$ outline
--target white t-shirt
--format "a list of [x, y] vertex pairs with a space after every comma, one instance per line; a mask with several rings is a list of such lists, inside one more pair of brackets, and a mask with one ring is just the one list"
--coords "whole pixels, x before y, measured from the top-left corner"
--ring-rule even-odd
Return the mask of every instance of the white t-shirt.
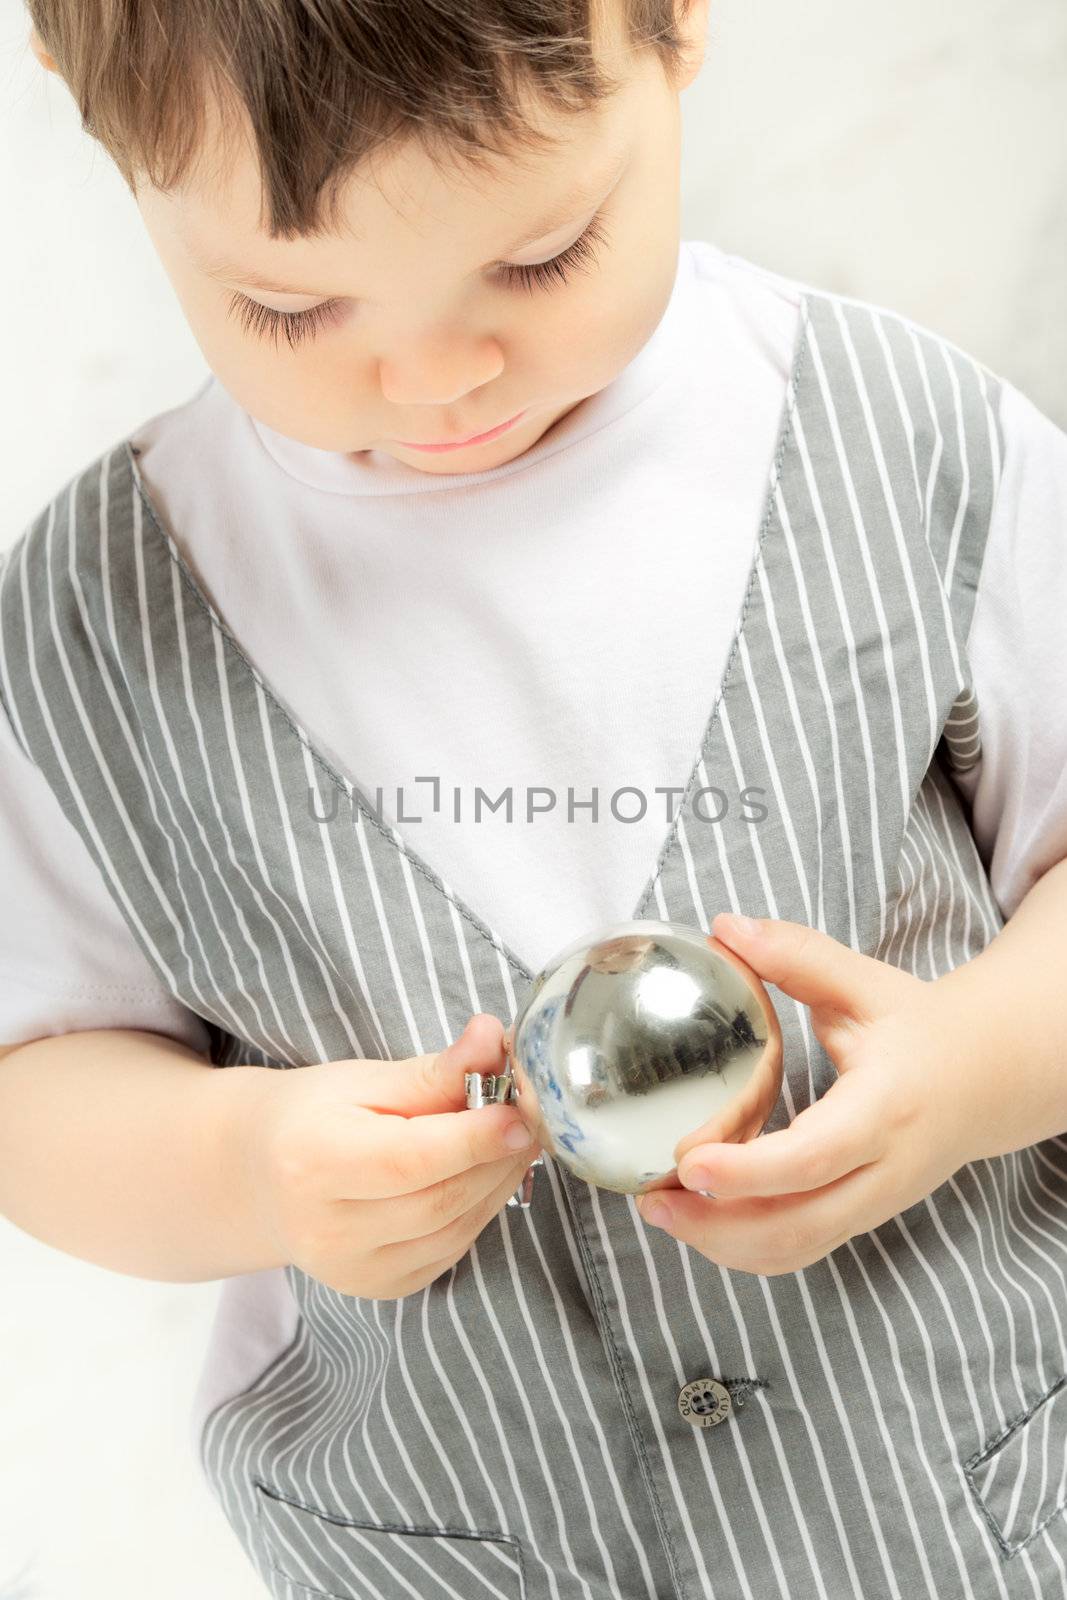
[[[212, 376], [187, 403], [149, 420], [132, 435], [149, 493], [200, 584], [261, 673], [328, 760], [362, 787], [423, 859], [535, 970], [575, 936], [632, 914], [678, 800], [659, 789], [685, 785], [722, 677], [752, 558], [797, 335], [800, 285], [700, 241], [682, 241], [673, 295], [658, 327], [626, 369], [516, 460], [488, 471], [434, 478], [374, 450], [347, 456], [296, 443], [252, 419]], [[984, 760], [961, 781], [998, 902], [1009, 916], [1036, 877], [1067, 852], [1067, 661], [1061, 622], [1067, 607], [1067, 436], [1007, 382], [1000, 407], [1006, 438], [1004, 469], [969, 644], [981, 712]], [[19, 908], [0, 928], [0, 1044], [101, 1025], [154, 1028], [206, 1048], [204, 1025], [164, 990], [114, 904], [82, 840], [0, 718], [0, 904]], [[491, 807], [510, 786], [514, 806]]]

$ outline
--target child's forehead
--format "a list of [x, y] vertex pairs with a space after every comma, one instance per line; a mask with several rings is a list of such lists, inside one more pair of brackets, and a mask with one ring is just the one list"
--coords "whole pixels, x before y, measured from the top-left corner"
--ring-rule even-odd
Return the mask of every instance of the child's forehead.
[[638, 122], [633, 104], [643, 73], [635, 66], [612, 99], [583, 113], [562, 115], [550, 108], [531, 106], [531, 121], [545, 140], [528, 148], [489, 149], [474, 156], [409, 137], [375, 149], [367, 160], [337, 176], [321, 228], [285, 240], [269, 234], [265, 225], [264, 192], [258, 157], [239, 107], [208, 99], [203, 136], [196, 161], [179, 186], [165, 192], [139, 181], [137, 201], [198, 265], [213, 259], [222, 251], [246, 260], [273, 254], [290, 272], [325, 261], [340, 247], [398, 239], [402, 233], [429, 245], [473, 227], [518, 251], [580, 211], [586, 194], [594, 204], [598, 190], [606, 191], [625, 164]]

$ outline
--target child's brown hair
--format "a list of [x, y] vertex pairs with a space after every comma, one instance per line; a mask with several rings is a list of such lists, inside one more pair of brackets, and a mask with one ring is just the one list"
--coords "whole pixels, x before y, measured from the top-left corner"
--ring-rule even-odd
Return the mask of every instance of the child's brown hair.
[[588, 110], [615, 92], [619, 84], [595, 56], [600, 24], [618, 7], [632, 50], [654, 49], [670, 79], [685, 47], [676, 29], [678, 4], [686, 14], [686, 0], [575, 0], [27, 0], [35, 32], [72, 92], [85, 128], [110, 154], [131, 190], [138, 170], [164, 191], [180, 183], [196, 161], [202, 143], [209, 91], [226, 128], [230, 111], [245, 109], [262, 173], [265, 230], [274, 238], [329, 231], [342, 179], [379, 147], [414, 136], [435, 162], [460, 156], [476, 167], [485, 154], [534, 148], [552, 138], [524, 116], [522, 91], [566, 114]]

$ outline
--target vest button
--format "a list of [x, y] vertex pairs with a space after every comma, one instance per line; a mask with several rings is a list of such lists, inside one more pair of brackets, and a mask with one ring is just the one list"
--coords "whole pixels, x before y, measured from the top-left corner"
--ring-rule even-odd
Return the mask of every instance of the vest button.
[[726, 1387], [713, 1377], [702, 1377], [687, 1384], [679, 1391], [678, 1408], [681, 1416], [696, 1427], [711, 1427], [723, 1421], [731, 1412], [731, 1397]]

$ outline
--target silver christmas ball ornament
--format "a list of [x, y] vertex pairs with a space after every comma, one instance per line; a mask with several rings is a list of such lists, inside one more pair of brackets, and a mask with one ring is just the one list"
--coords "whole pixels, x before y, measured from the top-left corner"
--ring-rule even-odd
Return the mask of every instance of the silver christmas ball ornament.
[[[759, 1136], [778, 1098], [782, 1080], [782, 1035], [776, 1012], [761, 979], [728, 946], [688, 925], [645, 919], [621, 923], [567, 945], [534, 978], [504, 1039], [508, 1071], [493, 1077], [468, 1074], [468, 1105], [511, 1100], [540, 1146], [577, 1177], [612, 1191], [635, 1194], [678, 1185], [677, 1165], [687, 1150], [706, 1142], [743, 1142]], [[529, 1205], [536, 1158], [511, 1204]]]

